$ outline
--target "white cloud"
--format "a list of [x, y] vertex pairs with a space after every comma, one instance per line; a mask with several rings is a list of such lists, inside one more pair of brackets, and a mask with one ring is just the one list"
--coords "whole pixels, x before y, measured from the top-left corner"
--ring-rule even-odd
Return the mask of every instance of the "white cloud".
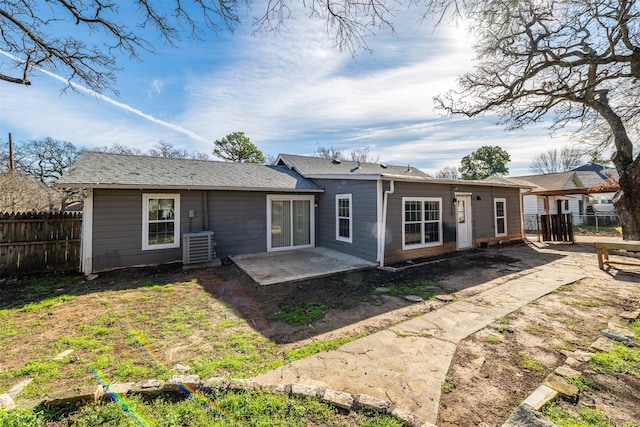
[[532, 157], [559, 143], [549, 138], [545, 128], [532, 126], [524, 132], [506, 133], [492, 124], [492, 119], [443, 118], [433, 108], [433, 96], [455, 86], [455, 78], [471, 68], [472, 52], [466, 30], [443, 24], [436, 28], [429, 22], [417, 25], [414, 11], [397, 13], [396, 24], [399, 33], [394, 36], [384, 32], [369, 40], [373, 53], [359, 52], [356, 59], [335, 49], [322, 24], [305, 18], [287, 22], [287, 30], [277, 34], [249, 35], [250, 29], [241, 28], [235, 36], [188, 47], [183, 50], [164, 50], [150, 62], [125, 67], [119, 78], [122, 99], [102, 98], [70, 92], [60, 96], [61, 85], [49, 77], [34, 75], [34, 86], [29, 88], [1, 83], [0, 125], [28, 139], [50, 136], [85, 146], [109, 146], [116, 143], [147, 150], [161, 138], [182, 148], [210, 153], [212, 141], [234, 131], [244, 131], [267, 155], [282, 152], [310, 154], [319, 146], [334, 146], [348, 153], [352, 148], [368, 146], [385, 162], [413, 165], [430, 171], [457, 164], [463, 156], [483, 145], [500, 145], [512, 155], [511, 171], [525, 170]]

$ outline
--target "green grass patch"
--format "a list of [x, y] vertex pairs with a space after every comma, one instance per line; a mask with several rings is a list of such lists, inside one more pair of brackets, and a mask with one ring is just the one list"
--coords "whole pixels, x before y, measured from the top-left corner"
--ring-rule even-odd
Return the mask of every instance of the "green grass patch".
[[446, 374], [444, 382], [441, 385], [441, 391], [444, 393], [449, 393], [453, 391], [457, 386], [457, 381], [453, 376], [447, 375]]
[[498, 344], [502, 342], [502, 341], [499, 337], [492, 335], [488, 335], [490, 336], [485, 337], [484, 341], [490, 344]]
[[71, 301], [75, 300], [77, 297], [73, 295], [62, 295], [54, 297], [45, 299], [37, 302], [33, 302], [25, 305], [17, 311], [24, 312], [28, 312], [50, 307], [64, 302]]
[[373, 294], [378, 295], [402, 296], [411, 295], [415, 295], [420, 297], [425, 300], [433, 299], [435, 297], [436, 293], [434, 288], [438, 286], [435, 283], [427, 280], [420, 280], [411, 284], [401, 285], [389, 284], [391, 285], [386, 286], [387, 289], [383, 291], [374, 291]]
[[[616, 427], [609, 423], [609, 418], [608, 414], [595, 408], [585, 407], [580, 408], [577, 414], [572, 414], [561, 408], [556, 402], [552, 401], [545, 404], [540, 411], [551, 420], [555, 424], [560, 427]], [[623, 427], [633, 427], [636, 425], [628, 421]]]
[[578, 378], [568, 377], [565, 378], [569, 383], [574, 385], [581, 391], [586, 391], [595, 390], [597, 387], [594, 381], [581, 375], [582, 376], [576, 377]]
[[598, 352], [592, 356], [590, 363], [594, 370], [608, 375], [617, 376], [623, 374], [629, 374], [636, 377], [640, 377], [640, 345], [640, 320], [635, 320], [629, 324], [630, 329], [634, 332], [636, 347], [628, 347], [622, 344], [616, 344], [611, 352]]
[[279, 320], [290, 324], [299, 325], [304, 325], [309, 324], [324, 317], [329, 308], [327, 305], [316, 302], [310, 302], [303, 306], [295, 305], [284, 306], [281, 311], [271, 316], [269, 320]]
[[539, 325], [531, 325], [524, 328], [524, 331], [532, 335], [539, 336], [543, 335], [545, 331], [543, 327]]
[[79, 427], [86, 427], [99, 425], [132, 427], [141, 425], [158, 426], [199, 426], [203, 427], [237, 425], [272, 426], [283, 426], [300, 427], [310, 425], [357, 425], [365, 427], [402, 427], [407, 425], [388, 415], [372, 411], [353, 411], [346, 414], [329, 404], [313, 398], [281, 395], [274, 395], [256, 392], [230, 392], [223, 394], [216, 393], [206, 394], [199, 394], [197, 399], [192, 396], [182, 399], [163, 396], [148, 401], [138, 396], [127, 396], [122, 398], [122, 404], [103, 401], [86, 406], [69, 414], [55, 414], [41, 409], [29, 410], [17, 409], [0, 412], [0, 426], [6, 427], [21, 426], [43, 426], [50, 422], [58, 422]]
[[640, 351], [637, 347], [631, 348], [621, 344], [617, 344], [612, 351], [607, 353], [603, 352], [598, 352], [592, 356], [590, 363], [594, 370], [608, 375], [617, 376], [623, 374], [629, 374], [636, 377], [640, 377]]
[[510, 324], [510, 323], [509, 319], [508, 319], [504, 317], [498, 319], [493, 323], [492, 328], [502, 333], [503, 332], [510, 332], [510, 333], [514, 332], [513, 328]]
[[564, 304], [572, 306], [591, 307], [597, 307], [601, 304], [597, 302], [592, 300], [575, 300], [573, 301], [562, 301]]
[[539, 375], [544, 375], [547, 370], [545, 366], [539, 361], [533, 357], [523, 352], [518, 352], [514, 354], [518, 361], [518, 365], [523, 369], [527, 370], [532, 371]]

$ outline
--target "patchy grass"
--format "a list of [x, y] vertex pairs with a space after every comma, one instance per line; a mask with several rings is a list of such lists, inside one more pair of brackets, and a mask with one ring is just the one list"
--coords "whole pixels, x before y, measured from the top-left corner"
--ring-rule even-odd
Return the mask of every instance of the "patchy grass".
[[65, 426], [71, 424], [78, 427], [87, 426], [106, 425], [131, 427], [143, 425], [166, 426], [202, 426], [254, 425], [283, 426], [329, 425], [378, 427], [402, 427], [404, 424], [388, 415], [370, 411], [359, 411], [347, 412], [313, 398], [266, 394], [257, 392], [230, 392], [222, 394], [217, 393], [201, 394], [182, 399], [163, 396], [150, 400], [145, 400], [137, 396], [125, 396], [118, 402], [101, 402], [86, 406], [69, 414], [48, 412], [41, 409], [31, 410], [18, 409], [0, 412], [0, 426]]
[[539, 336], [543, 335], [545, 333], [545, 329], [540, 325], [531, 325], [524, 328], [524, 331], [532, 335]]
[[513, 327], [510, 324], [510, 320], [507, 318], [503, 317], [498, 319], [490, 326], [494, 329], [501, 333], [506, 332], [513, 333], [514, 331]]
[[617, 376], [623, 374], [628, 374], [636, 377], [640, 377], [640, 347], [637, 346], [640, 344], [640, 319], [630, 323], [630, 329], [634, 332], [636, 347], [628, 347], [622, 344], [616, 344], [611, 352], [598, 352], [592, 356], [590, 363], [594, 370], [608, 375]]
[[[541, 412], [549, 418], [552, 422], [560, 427], [616, 427], [609, 423], [609, 418], [608, 414], [595, 408], [585, 407], [580, 408], [577, 414], [572, 414], [558, 406], [555, 402], [551, 401], [544, 405]], [[634, 427], [635, 424], [630, 423], [625, 423], [623, 427]]]
[[526, 353], [522, 352], [518, 352], [513, 355], [516, 357], [519, 367], [526, 370], [532, 371], [541, 376], [544, 376], [547, 372], [546, 367], [539, 361], [533, 357]]
[[441, 391], [444, 393], [449, 393], [453, 391], [456, 387], [457, 385], [457, 381], [453, 376], [447, 375], [445, 376], [445, 380], [441, 385]]
[[283, 307], [282, 311], [270, 317], [271, 320], [278, 320], [297, 325], [306, 325], [311, 323], [324, 317], [329, 308], [326, 304], [315, 302], [309, 302], [303, 306], [291, 305]]
[[600, 303], [590, 299], [591, 300], [581, 300], [563, 301], [564, 304], [572, 306], [591, 307], [596, 307], [600, 306]]
[[[191, 366], [191, 373], [204, 378], [215, 376], [233, 378], [253, 376], [292, 361], [323, 351], [336, 348], [358, 336], [301, 344], [279, 344], [258, 333], [246, 320], [206, 291], [196, 279], [166, 283], [156, 279], [140, 280], [137, 285], [109, 280], [83, 283], [79, 277], [55, 276], [33, 280], [1, 300], [4, 307], [0, 315], [0, 344], [4, 350], [0, 355], [0, 390], [6, 390], [25, 378], [33, 378], [33, 382], [20, 394], [20, 398], [37, 398], [58, 390], [96, 384], [93, 370], [101, 371], [107, 383], [139, 380], [151, 378], [167, 379], [173, 374], [172, 365], [179, 363]], [[308, 304], [302, 314], [291, 313], [289, 319], [304, 325], [320, 317], [326, 309], [326, 305]], [[56, 361], [56, 356], [69, 349], [72, 353]]]
[[424, 279], [419, 279], [408, 283], [399, 285], [393, 284], [386, 285], [387, 290], [383, 291], [374, 291], [373, 294], [378, 295], [385, 294], [383, 295], [398, 296], [415, 295], [420, 297], [425, 300], [433, 299], [437, 293], [438, 285], [436, 282]]
[[484, 341], [490, 344], [498, 344], [502, 342], [502, 340], [498, 337], [494, 335], [487, 335], [489, 336], [485, 337]]

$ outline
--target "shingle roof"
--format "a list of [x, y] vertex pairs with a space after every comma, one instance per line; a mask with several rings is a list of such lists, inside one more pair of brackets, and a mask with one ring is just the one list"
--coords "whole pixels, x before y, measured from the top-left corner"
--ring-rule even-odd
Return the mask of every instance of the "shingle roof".
[[[534, 192], [545, 191], [553, 191], [574, 188], [582, 188], [580, 180], [575, 173], [570, 171], [571, 172], [566, 172], [525, 176], [511, 177], [503, 178], [514, 183], [532, 187]], [[573, 182], [575, 176], [578, 180], [577, 184]]]
[[127, 155], [95, 152], [84, 152], [73, 165], [70, 170], [57, 181], [56, 185], [61, 187], [110, 188], [206, 189], [273, 191], [322, 191], [321, 187], [287, 167], [240, 163]]
[[612, 184], [617, 182], [619, 178], [617, 169], [594, 163], [589, 163], [574, 169], [574, 170], [586, 187], [593, 188]]
[[287, 154], [280, 154], [278, 157], [278, 164], [285, 165], [295, 170], [305, 177], [338, 176], [352, 176], [356, 179], [365, 175], [389, 176], [413, 178], [430, 178], [430, 176], [415, 167], [407, 166], [396, 166], [373, 163], [363, 163], [352, 161], [336, 160]]

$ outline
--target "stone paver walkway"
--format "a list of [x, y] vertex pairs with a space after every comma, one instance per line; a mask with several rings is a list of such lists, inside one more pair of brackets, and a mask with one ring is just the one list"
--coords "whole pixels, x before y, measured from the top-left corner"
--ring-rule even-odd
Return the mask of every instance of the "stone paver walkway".
[[292, 363], [254, 378], [257, 383], [268, 385], [287, 383], [298, 383], [313, 386], [321, 386], [357, 395], [365, 394], [392, 402], [396, 406], [412, 412], [424, 420], [434, 424], [437, 419], [441, 388], [458, 343], [469, 335], [487, 326], [494, 321], [555, 290], [563, 285], [572, 283], [586, 277], [580, 265], [564, 257], [538, 267], [514, 274], [512, 280], [497, 279], [494, 287], [484, 283], [482, 292], [381, 331], [349, 343], [333, 351], [325, 352]]

